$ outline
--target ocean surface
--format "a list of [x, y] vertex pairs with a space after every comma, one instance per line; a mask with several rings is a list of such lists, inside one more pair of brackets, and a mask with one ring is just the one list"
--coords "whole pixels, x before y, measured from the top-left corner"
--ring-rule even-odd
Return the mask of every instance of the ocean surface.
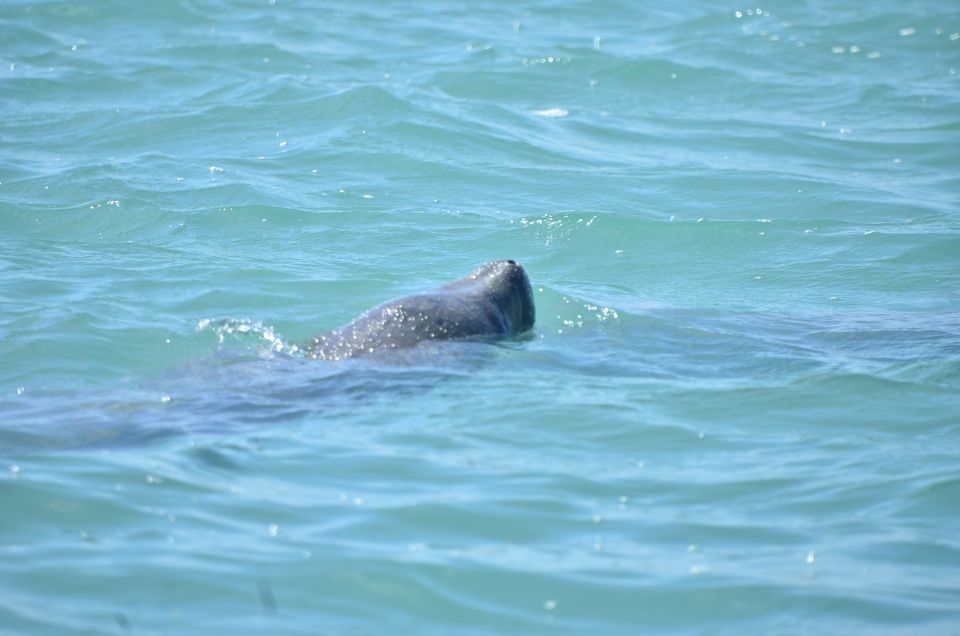
[[[0, 635], [12, 634], [608, 634], [959, 634], [960, 621], [960, 4], [928, 1], [660, 2], [534, 0], [517, 2], [314, 2], [278, 0], [78, 0], [0, 4]], [[304, 358], [303, 343], [384, 301], [444, 284], [493, 259], [518, 259], [532, 278], [537, 307], [535, 332], [511, 341], [444, 343], [396, 357], [328, 362]]]

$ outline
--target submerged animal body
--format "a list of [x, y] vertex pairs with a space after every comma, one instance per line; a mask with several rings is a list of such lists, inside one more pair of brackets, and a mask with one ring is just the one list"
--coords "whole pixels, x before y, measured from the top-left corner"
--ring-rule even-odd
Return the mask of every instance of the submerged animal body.
[[410, 348], [423, 341], [508, 337], [518, 335], [531, 329], [535, 321], [535, 309], [531, 285], [523, 266], [512, 260], [488, 262], [465, 277], [428, 292], [408, 296], [378, 306], [366, 312], [345, 326], [313, 338], [306, 347], [307, 356], [318, 359], [337, 360], [394, 349]]

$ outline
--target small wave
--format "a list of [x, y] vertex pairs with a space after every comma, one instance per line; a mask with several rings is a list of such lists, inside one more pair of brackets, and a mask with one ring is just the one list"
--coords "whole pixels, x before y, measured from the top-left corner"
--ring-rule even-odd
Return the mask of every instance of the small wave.
[[281, 336], [270, 326], [254, 320], [229, 318], [216, 320], [212, 319], [203, 319], [199, 321], [196, 328], [198, 332], [209, 331], [215, 334], [220, 345], [226, 345], [228, 341], [245, 342], [252, 342], [264, 351], [294, 355], [301, 354], [299, 347], [295, 344], [285, 342]]

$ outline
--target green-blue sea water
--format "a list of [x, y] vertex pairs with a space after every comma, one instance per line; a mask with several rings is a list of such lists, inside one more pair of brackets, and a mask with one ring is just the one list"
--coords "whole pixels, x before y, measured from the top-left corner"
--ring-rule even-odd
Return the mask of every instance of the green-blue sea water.
[[[0, 4], [0, 634], [958, 634], [960, 626], [960, 7], [954, 1], [633, 3], [628, 1], [317, 2], [277, 0], [59, 1]], [[384, 301], [447, 283], [491, 259], [522, 261], [533, 282], [539, 318], [532, 336], [506, 341], [446, 343], [397, 360], [307, 360], [297, 346]]]

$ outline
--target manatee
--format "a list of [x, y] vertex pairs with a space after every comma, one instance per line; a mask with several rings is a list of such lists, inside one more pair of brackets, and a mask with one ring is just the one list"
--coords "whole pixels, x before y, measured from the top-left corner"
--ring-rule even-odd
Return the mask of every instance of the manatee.
[[409, 349], [424, 341], [510, 338], [531, 330], [535, 321], [535, 308], [531, 284], [524, 268], [514, 260], [500, 260], [486, 263], [468, 275], [433, 290], [400, 298], [370, 309], [345, 326], [314, 337], [305, 347], [306, 355], [312, 359], [339, 360], [398, 349]]

